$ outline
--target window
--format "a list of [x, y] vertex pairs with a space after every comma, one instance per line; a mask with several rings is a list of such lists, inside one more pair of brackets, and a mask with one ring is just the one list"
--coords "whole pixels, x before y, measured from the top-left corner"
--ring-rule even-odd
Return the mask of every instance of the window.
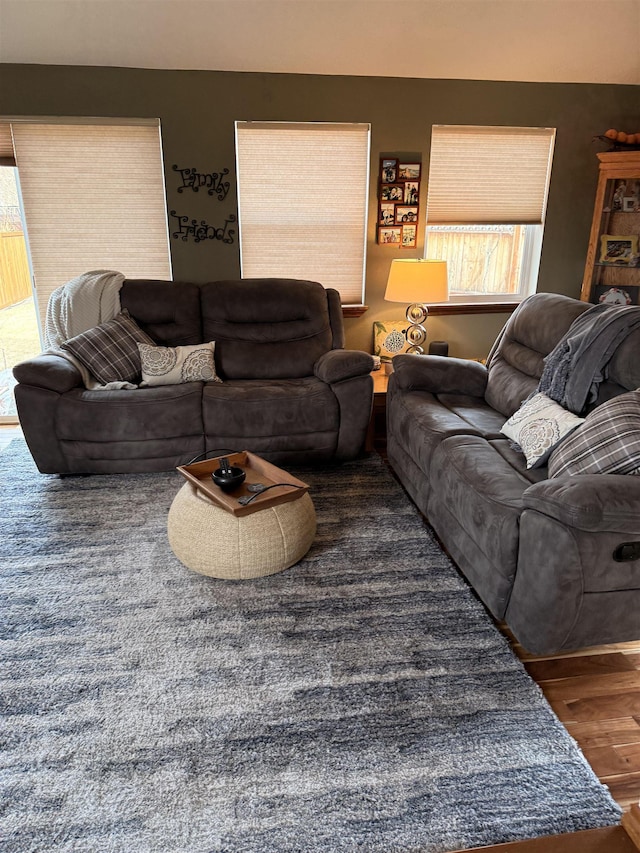
[[81, 119], [7, 119], [3, 125], [10, 128], [19, 177], [28, 243], [40, 317], [43, 323], [50, 294], [54, 289], [82, 273], [97, 269], [114, 269], [129, 277], [171, 279], [164, 183], [159, 121], [155, 120]]
[[343, 305], [363, 304], [368, 193], [370, 125], [366, 124], [236, 122], [236, 133], [241, 265], [243, 277], [283, 277], [315, 280], [340, 292]]
[[518, 302], [536, 290], [555, 132], [548, 128], [479, 127], [468, 126], [433, 126], [427, 204], [427, 223], [425, 237], [425, 257], [447, 259], [450, 302]]

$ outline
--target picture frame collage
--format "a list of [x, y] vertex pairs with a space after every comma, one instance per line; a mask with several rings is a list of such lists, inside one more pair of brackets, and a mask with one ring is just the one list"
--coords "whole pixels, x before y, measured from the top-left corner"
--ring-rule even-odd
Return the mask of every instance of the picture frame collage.
[[417, 235], [419, 222], [421, 167], [420, 162], [390, 157], [382, 157], [380, 161], [378, 204], [377, 243], [381, 245], [405, 248], [415, 248], [417, 244]]

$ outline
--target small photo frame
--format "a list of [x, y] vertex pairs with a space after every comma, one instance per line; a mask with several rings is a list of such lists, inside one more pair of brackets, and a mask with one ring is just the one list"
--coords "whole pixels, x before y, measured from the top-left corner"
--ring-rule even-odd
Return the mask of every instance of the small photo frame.
[[404, 196], [402, 200], [405, 204], [412, 205], [417, 205], [419, 198], [419, 182], [407, 181], [404, 185]]
[[405, 199], [405, 186], [401, 184], [388, 184], [390, 185], [383, 184], [381, 187], [381, 192], [380, 196], [382, 202], [403, 202]]
[[401, 246], [404, 248], [414, 248], [417, 243], [417, 225], [402, 225], [402, 237]]
[[395, 159], [382, 159], [381, 166], [381, 183], [395, 183], [398, 179], [398, 161]]
[[380, 227], [378, 233], [378, 243], [382, 245], [401, 245], [402, 227]]
[[601, 235], [601, 243], [600, 262], [605, 264], [622, 265], [633, 265], [637, 263], [638, 249], [638, 235]]
[[417, 223], [418, 219], [418, 206], [412, 206], [396, 205], [395, 210], [395, 224]]
[[396, 205], [392, 203], [382, 203], [380, 206], [379, 225], [391, 226], [395, 224], [395, 215]]
[[597, 285], [594, 290], [593, 300], [596, 304], [601, 303], [609, 305], [638, 305], [640, 286], [625, 286], [624, 288], [612, 287], [605, 285]]
[[404, 163], [400, 162], [398, 166], [398, 180], [403, 180], [420, 181], [421, 163]]
[[622, 200], [622, 212], [634, 212], [636, 209], [637, 199], [634, 197], [624, 197]]
[[623, 199], [627, 191], [626, 186], [626, 180], [618, 180], [615, 186], [612, 199], [612, 207], [613, 211], [621, 211], [622, 209]]

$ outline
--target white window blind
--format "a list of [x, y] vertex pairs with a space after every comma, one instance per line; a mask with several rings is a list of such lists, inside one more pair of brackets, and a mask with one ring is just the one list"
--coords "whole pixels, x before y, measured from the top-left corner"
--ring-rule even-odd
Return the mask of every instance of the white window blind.
[[109, 269], [122, 272], [126, 277], [170, 279], [171, 273], [159, 121], [117, 124], [111, 120], [104, 124], [95, 119], [93, 124], [10, 121], [20, 182], [39, 312], [44, 323], [49, 296], [54, 289], [82, 273], [97, 269]]
[[555, 135], [555, 130], [550, 128], [489, 127], [475, 126], [434, 126], [432, 132], [427, 205], [427, 221], [429, 225], [453, 223], [462, 224], [542, 224], [544, 219]]
[[243, 277], [283, 277], [315, 280], [340, 292], [342, 304], [362, 304], [364, 293], [365, 253], [368, 192], [370, 126], [366, 124], [237, 122], [236, 131], [241, 260]]

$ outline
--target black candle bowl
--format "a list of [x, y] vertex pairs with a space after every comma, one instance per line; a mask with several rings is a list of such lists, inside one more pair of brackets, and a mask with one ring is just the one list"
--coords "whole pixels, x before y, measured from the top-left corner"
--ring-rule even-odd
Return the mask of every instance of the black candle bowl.
[[225, 492], [230, 492], [239, 487], [245, 481], [246, 475], [244, 470], [235, 466], [231, 466], [226, 470], [220, 468], [216, 469], [211, 475], [213, 482]]

